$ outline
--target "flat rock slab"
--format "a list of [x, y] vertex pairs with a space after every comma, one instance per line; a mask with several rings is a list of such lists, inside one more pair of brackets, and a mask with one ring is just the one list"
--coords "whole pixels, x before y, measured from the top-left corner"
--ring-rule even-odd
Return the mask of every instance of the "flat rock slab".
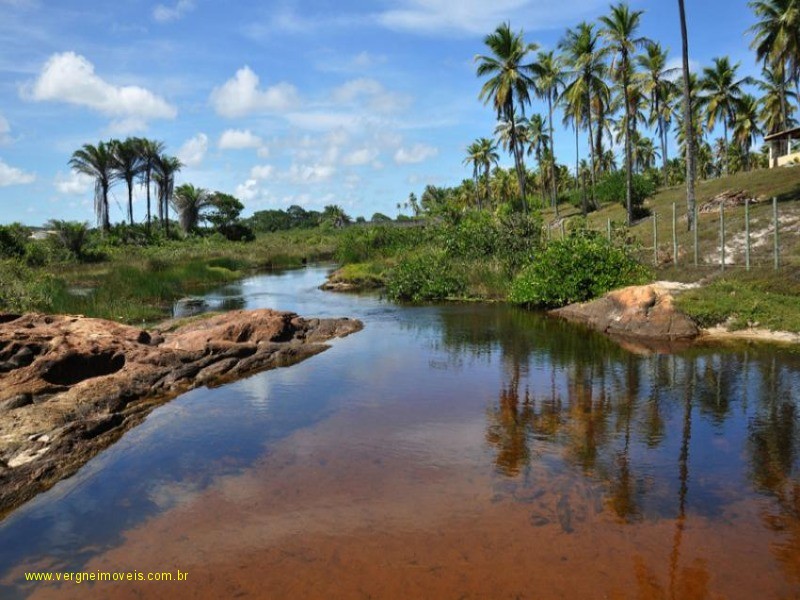
[[362, 322], [351, 319], [305, 319], [293, 313], [267, 310], [234, 311], [190, 322], [171, 331], [149, 331], [109, 321], [76, 316], [33, 314], [18, 315], [0, 314], [0, 516], [69, 475], [139, 422], [154, 408], [182, 392], [201, 385], [217, 385], [263, 370], [293, 364], [328, 348], [325, 341], [361, 330]]
[[671, 287], [660, 284], [651, 284], [643, 286], [634, 286], [610, 292], [601, 298], [585, 303], [574, 304], [553, 311], [549, 314], [574, 322], [586, 325], [593, 329], [607, 334], [620, 341], [630, 350], [642, 352], [670, 351], [687, 345], [700, 334], [700, 329], [692, 319], [675, 308]]

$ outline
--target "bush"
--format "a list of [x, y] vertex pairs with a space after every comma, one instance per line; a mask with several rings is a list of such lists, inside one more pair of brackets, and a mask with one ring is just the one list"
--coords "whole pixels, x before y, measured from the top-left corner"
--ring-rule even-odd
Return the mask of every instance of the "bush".
[[408, 300], [416, 302], [445, 299], [451, 297], [462, 295], [466, 288], [466, 283], [463, 275], [441, 251], [430, 254], [422, 254], [403, 259], [400, 263], [389, 272], [386, 285], [388, 296], [394, 300]]
[[18, 224], [13, 224], [9, 225], [0, 225], [0, 258], [19, 258], [25, 255], [27, 232], [23, 226]]
[[249, 226], [240, 222], [236, 222], [219, 226], [217, 231], [225, 237], [228, 241], [241, 242], [251, 242], [255, 240], [255, 233]]
[[[617, 202], [626, 207], [626, 172], [621, 170], [607, 173], [598, 184], [596, 190], [596, 197], [600, 203], [612, 203]], [[634, 173], [632, 181], [632, 201], [634, 218], [640, 218], [648, 214], [643, 205], [645, 200], [654, 194], [658, 186], [651, 178]]]
[[389, 225], [373, 225], [375, 226], [353, 227], [347, 228], [340, 235], [336, 251], [336, 260], [343, 264], [365, 262], [375, 258], [385, 257], [396, 253], [401, 250], [417, 246], [425, 238], [425, 232], [423, 228], [410, 227], [406, 228]]
[[648, 270], [634, 260], [625, 250], [610, 243], [601, 234], [583, 229], [571, 232], [566, 239], [551, 242], [534, 263], [525, 268], [512, 283], [509, 299], [512, 303], [531, 307], [554, 308], [577, 302], [583, 302], [599, 296], [613, 289], [646, 281], [649, 274]]

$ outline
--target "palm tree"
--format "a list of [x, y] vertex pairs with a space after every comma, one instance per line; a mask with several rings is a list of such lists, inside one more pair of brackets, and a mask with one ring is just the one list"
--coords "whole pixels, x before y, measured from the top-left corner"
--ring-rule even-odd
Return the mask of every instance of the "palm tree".
[[98, 224], [105, 233], [110, 229], [108, 198], [109, 187], [116, 180], [117, 175], [114, 169], [114, 163], [113, 146], [100, 141], [97, 146], [86, 144], [80, 149], [74, 152], [69, 162], [70, 167], [75, 171], [95, 178], [94, 206]]
[[175, 188], [171, 203], [179, 216], [179, 222], [182, 229], [187, 234], [197, 227], [201, 213], [205, 209], [213, 206], [213, 196], [209, 194], [206, 189], [196, 187], [188, 183]]
[[173, 202], [173, 198], [175, 178], [176, 173], [183, 167], [183, 163], [177, 158], [163, 154], [158, 156], [154, 162], [153, 169], [153, 177], [157, 185], [158, 207], [159, 217], [163, 224], [165, 234], [169, 236], [169, 207]]
[[129, 138], [124, 141], [112, 140], [110, 144], [113, 150], [114, 169], [118, 178], [125, 181], [128, 189], [128, 218], [130, 225], [134, 225], [133, 208], [133, 180], [140, 173], [142, 166], [142, 157], [139, 151], [139, 147], [135, 138]]
[[749, 171], [751, 167], [750, 160], [750, 152], [756, 137], [763, 134], [759, 124], [759, 104], [756, 98], [748, 94], [742, 97], [736, 117], [733, 134], [735, 139], [739, 144], [744, 154], [745, 165], [745, 170]]
[[633, 72], [633, 65], [631, 60], [636, 50], [647, 43], [646, 38], [636, 36], [643, 11], [631, 11], [626, 3], [621, 3], [611, 7], [611, 14], [600, 18], [603, 27], [600, 32], [609, 45], [608, 49], [613, 55], [611, 70], [617, 80], [621, 83], [624, 101], [623, 106], [626, 118], [624, 123], [625, 131], [626, 194], [626, 201], [628, 225], [632, 224], [633, 218], [632, 187], [632, 159], [631, 136], [633, 125], [632, 121], [634, 117], [631, 113], [630, 85]]
[[688, 37], [684, 0], [678, 0], [679, 12], [681, 26], [682, 46], [683, 92], [683, 99], [684, 133], [686, 141], [686, 147], [685, 151], [686, 161], [687, 211], [687, 222], [688, 230], [692, 231], [696, 225], [695, 220], [696, 199], [695, 192], [695, 181], [696, 173], [694, 128], [691, 78], [689, 62]]
[[479, 97], [485, 104], [491, 101], [497, 113], [498, 120], [503, 120], [509, 123], [509, 147], [513, 153], [523, 206], [523, 210], [527, 211], [525, 192], [525, 167], [520, 145], [517, 140], [516, 121], [516, 106], [524, 117], [524, 106], [530, 102], [530, 92], [535, 86], [529, 74], [530, 66], [522, 63], [528, 54], [536, 51], [538, 47], [534, 44], [525, 44], [522, 32], [516, 34], [511, 31], [509, 23], [503, 23], [484, 39], [484, 43], [491, 50], [491, 55], [477, 55], [474, 60], [478, 63], [477, 72], [478, 77], [490, 76], [482, 87]]
[[481, 209], [481, 204], [479, 186], [478, 184], [480, 167], [482, 166], [482, 160], [481, 153], [482, 149], [480, 140], [476, 140], [468, 146], [466, 150], [467, 154], [462, 164], [467, 165], [471, 164], [473, 169], [473, 178], [475, 182], [476, 194], [476, 204], [479, 210]]
[[[564, 86], [564, 71], [560, 58], [556, 57], [553, 51], [538, 53], [536, 60], [531, 66], [535, 89], [538, 96], [547, 100], [548, 106], [548, 114], [550, 154], [554, 158], [554, 132], [553, 105], [558, 100], [560, 91]], [[552, 196], [551, 200], [556, 216], [558, 216], [557, 189], [557, 179], [555, 167], [555, 159], [551, 163], [551, 184]]]
[[567, 85], [562, 96], [567, 111], [576, 124], [586, 122], [588, 131], [591, 162], [592, 204], [596, 206], [595, 194], [596, 178], [596, 164], [592, 110], [596, 96], [604, 96], [606, 105], [610, 92], [604, 79], [606, 70], [599, 44], [599, 37], [593, 25], [582, 22], [574, 29], [568, 30], [559, 45], [565, 53], [565, 60], [570, 70], [567, 75], [571, 80]]
[[650, 107], [650, 125], [655, 124], [657, 133], [659, 137], [663, 162], [663, 168], [664, 186], [668, 185], [667, 125], [665, 116], [669, 113], [664, 110], [664, 106], [673, 95], [676, 87], [672, 79], [677, 73], [678, 69], [666, 67], [668, 53], [662, 49], [660, 44], [652, 42], [645, 47], [645, 54], [638, 57], [637, 62], [643, 70], [640, 77], [643, 92], [648, 95]]
[[706, 127], [711, 131], [715, 126], [718, 120], [723, 123], [724, 140], [727, 155], [728, 135], [728, 129], [736, 120], [736, 108], [742, 97], [742, 86], [755, 82], [749, 77], [737, 79], [737, 73], [740, 63], [732, 65], [727, 57], [718, 57], [713, 59], [713, 66], [704, 68], [703, 77], [700, 81], [700, 89], [703, 93], [700, 97], [700, 105], [705, 110], [706, 118]]
[[779, 66], [774, 69], [765, 66], [762, 72], [763, 79], [757, 83], [763, 94], [760, 101], [762, 108], [760, 116], [765, 131], [769, 134], [780, 132], [794, 126], [795, 122], [793, 118], [794, 107], [789, 103], [790, 99], [797, 101], [798, 97], [796, 93], [786, 89], [783, 73], [776, 71], [784, 68]]
[[634, 132], [632, 143], [635, 167], [637, 171], [642, 172], [653, 167], [659, 155], [651, 138], [640, 135], [638, 132]]
[[[758, 60], [763, 61], [765, 67], [769, 67], [775, 75], [781, 91], [779, 99], [782, 105], [781, 115], [786, 119], [789, 113], [786, 85], [787, 77], [794, 80], [797, 93], [795, 97], [800, 96], [800, 0], [751, 0], [749, 4], [759, 20], [750, 30], [755, 36], [750, 48], [756, 50]], [[789, 123], [783, 122], [781, 129], [787, 129]]]
[[156, 162], [164, 151], [164, 144], [161, 142], [144, 138], [135, 138], [134, 144], [137, 146], [141, 161], [141, 174], [146, 191], [147, 213], [147, 229], [150, 230], [151, 218], [151, 201], [150, 190], [152, 177]]
[[[485, 189], [485, 197], [487, 201], [487, 206], [490, 202], [490, 185], [489, 183], [491, 168], [498, 163], [499, 157], [496, 144], [491, 140], [487, 138], [479, 138], [476, 142], [478, 145], [478, 153], [479, 163], [483, 169], [483, 173]], [[479, 202], [479, 209], [481, 207]]]
[[[527, 155], [535, 155], [540, 174], [542, 171], [542, 158], [543, 152], [550, 143], [550, 137], [546, 132], [546, 122], [541, 115], [536, 114], [526, 121], [526, 131]], [[542, 183], [542, 199], [544, 200], [546, 194], [544, 187], [544, 174], [540, 175]]]

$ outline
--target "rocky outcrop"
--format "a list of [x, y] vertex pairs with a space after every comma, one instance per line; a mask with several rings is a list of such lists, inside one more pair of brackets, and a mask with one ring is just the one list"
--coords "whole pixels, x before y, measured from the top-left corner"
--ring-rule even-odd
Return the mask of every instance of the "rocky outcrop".
[[183, 391], [202, 385], [216, 385], [262, 370], [292, 364], [326, 349], [325, 341], [361, 330], [361, 322], [349, 319], [304, 319], [292, 313], [268, 310], [236, 311], [194, 321], [169, 331], [149, 331], [104, 320], [73, 316], [56, 316], [39, 314], [0, 315], [0, 515], [70, 474], [146, 416], [152, 409]]
[[692, 319], [675, 308], [673, 292], [677, 287], [657, 283], [643, 286], [635, 286], [613, 291], [596, 300], [580, 304], [574, 304], [552, 311], [551, 314], [572, 322], [580, 323], [619, 339], [628, 348], [635, 351], [654, 351], [671, 350], [692, 340], [699, 335], [700, 329]]

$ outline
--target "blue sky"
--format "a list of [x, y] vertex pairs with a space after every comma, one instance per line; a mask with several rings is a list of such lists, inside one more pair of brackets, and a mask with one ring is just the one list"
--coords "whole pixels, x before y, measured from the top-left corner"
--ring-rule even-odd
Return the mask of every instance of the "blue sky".
[[[216, 0], [146, 0], [94, 1], [0, 0], [0, 222], [20, 221], [34, 226], [53, 218], [94, 222], [91, 182], [70, 172], [67, 162], [81, 144], [131, 135], [161, 139], [186, 165], [176, 180], [237, 195], [246, 205], [245, 213], [297, 204], [313, 210], [336, 202], [352, 215], [397, 214], [396, 205], [428, 184], [452, 185], [471, 175], [462, 163], [466, 146], [475, 138], [492, 135], [495, 113], [476, 99], [480, 88], [472, 58], [483, 50], [482, 38], [505, 19], [544, 48], [554, 48], [566, 28], [608, 12], [608, 0], [304, 0], [220, 2]], [[722, 54], [742, 63], [742, 74], [758, 74], [746, 31], [754, 20], [745, 0], [687, 0], [692, 64], [703, 65]], [[641, 32], [669, 48], [676, 65], [680, 48], [677, 2], [670, 0], [635, 0], [630, 6], [645, 10]], [[575, 152], [572, 134], [556, 130], [556, 154], [569, 165]], [[110, 201], [112, 222], [124, 218], [125, 186], [117, 186]], [[136, 219], [144, 218], [143, 202], [137, 198]], [[546, 114], [544, 106], [537, 103], [532, 110]]]

